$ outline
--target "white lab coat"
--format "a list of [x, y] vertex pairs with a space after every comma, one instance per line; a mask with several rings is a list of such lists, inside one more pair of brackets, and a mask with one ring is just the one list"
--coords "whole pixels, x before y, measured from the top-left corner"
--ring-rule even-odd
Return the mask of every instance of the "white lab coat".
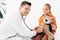
[[[21, 37], [17, 37], [14, 39], [15, 38], [11, 38], [11, 40], [26, 40], [24, 39], [29, 40], [31, 40], [31, 36], [32, 37], [36, 35], [36, 31], [31, 31], [25, 26], [23, 26], [23, 23], [21, 15], [19, 12], [15, 12], [7, 14], [4, 20], [0, 25], [0, 40], [4, 40], [8, 37], [11, 36], [16, 35], [17, 32], [20, 36]], [[20, 39], [17, 39], [18, 38]]]

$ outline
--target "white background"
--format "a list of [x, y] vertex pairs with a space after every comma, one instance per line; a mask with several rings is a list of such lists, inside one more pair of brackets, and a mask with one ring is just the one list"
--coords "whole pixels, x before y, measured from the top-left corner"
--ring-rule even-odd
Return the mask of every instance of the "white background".
[[[42, 9], [44, 4], [49, 3], [50, 4], [52, 8], [51, 7], [53, 15], [57, 16], [56, 17], [57, 26], [57, 30], [55, 34], [55, 40], [60, 40], [60, 0], [26, 0], [32, 3], [32, 5], [31, 9], [30, 14], [29, 13], [26, 19], [26, 22], [28, 26], [32, 29], [36, 26], [38, 26], [38, 22], [39, 18], [43, 13], [42, 14]], [[8, 4], [7, 5], [7, 10], [8, 12], [12, 12], [18, 9], [18, 8], [20, 4], [23, 0], [6, 0]]]

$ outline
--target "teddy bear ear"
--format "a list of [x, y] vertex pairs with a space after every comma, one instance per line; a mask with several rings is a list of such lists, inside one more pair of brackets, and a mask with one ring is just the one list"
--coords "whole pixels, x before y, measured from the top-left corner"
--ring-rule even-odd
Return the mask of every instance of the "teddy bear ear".
[[55, 20], [53, 16], [52, 18], [52, 22], [56, 21]]

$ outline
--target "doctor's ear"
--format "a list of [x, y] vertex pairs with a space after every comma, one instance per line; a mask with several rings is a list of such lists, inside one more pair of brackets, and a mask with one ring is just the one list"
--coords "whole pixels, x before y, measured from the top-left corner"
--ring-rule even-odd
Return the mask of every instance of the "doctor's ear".
[[20, 5], [19, 8], [20, 9], [23, 7]]
[[18, 8], [21, 9], [21, 6]]

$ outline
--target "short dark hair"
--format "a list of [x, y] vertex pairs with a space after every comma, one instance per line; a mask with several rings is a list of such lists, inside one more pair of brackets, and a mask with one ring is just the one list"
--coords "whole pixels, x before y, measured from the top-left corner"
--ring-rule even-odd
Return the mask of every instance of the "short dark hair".
[[30, 6], [31, 6], [31, 2], [25, 1], [24, 0], [21, 4], [21, 6], [22, 6], [26, 4]]
[[51, 5], [47, 3], [48, 4], [44, 4], [48, 6], [51, 11]]

